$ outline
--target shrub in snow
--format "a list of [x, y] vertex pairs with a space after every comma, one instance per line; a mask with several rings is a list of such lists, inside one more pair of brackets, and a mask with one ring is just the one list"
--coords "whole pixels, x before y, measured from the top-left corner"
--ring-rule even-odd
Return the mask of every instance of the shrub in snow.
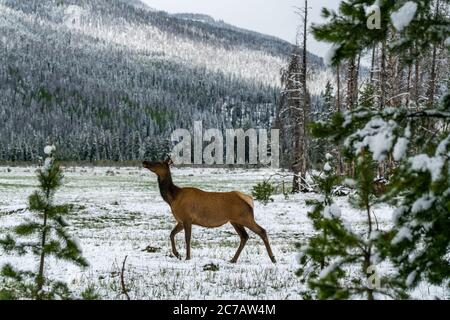
[[[20, 255], [31, 253], [37, 256], [39, 263], [37, 272], [16, 270], [11, 264], [4, 265], [0, 272], [0, 280], [2, 284], [0, 291], [0, 298], [15, 299], [67, 299], [72, 297], [66, 284], [58, 281], [52, 281], [45, 276], [46, 262], [50, 255], [54, 258], [71, 262], [82, 267], [88, 266], [87, 261], [81, 256], [82, 250], [77, 238], [67, 232], [68, 223], [64, 218], [71, 209], [71, 205], [54, 205], [54, 197], [56, 190], [62, 185], [63, 173], [59, 166], [54, 160], [55, 146], [47, 146], [43, 152], [47, 155], [44, 166], [38, 170], [39, 190], [35, 191], [29, 198], [29, 210], [35, 213], [34, 217], [13, 229], [13, 233], [0, 240], [0, 247], [7, 253], [16, 253]], [[33, 239], [30, 241], [21, 240], [22, 238]]]
[[266, 205], [270, 202], [273, 202], [272, 195], [274, 194], [275, 190], [274, 186], [267, 181], [263, 181], [262, 183], [258, 183], [257, 185], [253, 187], [252, 191], [252, 195], [255, 199], [255, 200], [260, 202]]

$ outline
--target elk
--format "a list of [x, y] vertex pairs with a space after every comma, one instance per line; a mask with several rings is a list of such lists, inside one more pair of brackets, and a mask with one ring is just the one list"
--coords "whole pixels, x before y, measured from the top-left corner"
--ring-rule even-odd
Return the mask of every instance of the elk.
[[234, 257], [230, 262], [236, 263], [249, 237], [245, 228], [247, 228], [261, 237], [265, 245], [269, 256], [273, 263], [276, 263], [274, 255], [270, 246], [266, 230], [256, 223], [254, 217], [254, 206], [252, 197], [237, 191], [223, 193], [207, 192], [194, 188], [181, 188], [176, 186], [173, 182], [170, 167], [173, 163], [169, 156], [168, 160], [152, 162], [144, 161], [142, 166], [157, 175], [160, 192], [163, 199], [170, 206], [172, 213], [176, 220], [177, 224], [170, 234], [171, 245], [173, 254], [179, 259], [182, 259], [176, 248], [175, 236], [183, 230], [185, 231], [186, 251], [186, 261], [191, 259], [190, 245], [192, 225], [194, 225], [206, 228], [218, 228], [230, 222], [240, 237], [240, 244]]

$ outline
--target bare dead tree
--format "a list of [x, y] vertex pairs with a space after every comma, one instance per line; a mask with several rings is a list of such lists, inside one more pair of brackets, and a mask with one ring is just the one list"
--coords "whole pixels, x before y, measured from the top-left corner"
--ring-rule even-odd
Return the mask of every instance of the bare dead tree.
[[301, 33], [302, 43], [301, 64], [298, 76], [298, 84], [295, 86], [298, 91], [298, 102], [296, 106], [298, 109], [295, 114], [294, 121], [294, 132], [293, 136], [294, 142], [293, 147], [294, 159], [292, 167], [294, 172], [293, 187], [292, 189], [294, 193], [301, 191], [304, 192], [308, 189], [305, 185], [307, 172], [309, 168], [309, 140], [308, 125], [310, 117], [310, 99], [307, 84], [307, 74], [308, 70], [307, 51], [308, 23], [308, 17], [309, 9], [307, 0], [305, 0], [303, 8], [297, 8], [297, 13], [300, 17], [302, 21]]

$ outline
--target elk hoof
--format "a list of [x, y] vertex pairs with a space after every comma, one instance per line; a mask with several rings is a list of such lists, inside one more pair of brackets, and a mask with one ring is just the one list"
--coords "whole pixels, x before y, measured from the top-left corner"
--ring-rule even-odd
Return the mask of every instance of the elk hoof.
[[177, 252], [175, 253], [174, 254], [174, 255], [177, 259], [182, 260], [182, 259], [181, 255]]
[[237, 263], [237, 260], [236, 259], [232, 259], [230, 262], [230, 263], [235, 264]]
[[276, 257], [271, 257], [271, 261], [275, 264], [277, 263], [276, 259], [274, 258]]

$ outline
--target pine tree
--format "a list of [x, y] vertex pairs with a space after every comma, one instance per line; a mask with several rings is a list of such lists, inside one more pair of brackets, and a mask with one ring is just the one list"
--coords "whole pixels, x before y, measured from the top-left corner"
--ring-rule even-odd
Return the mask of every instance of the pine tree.
[[[321, 298], [348, 298], [353, 294], [360, 295], [364, 293], [368, 299], [376, 298], [377, 294], [386, 294], [393, 297], [404, 297], [405, 291], [410, 290], [423, 281], [439, 285], [448, 285], [449, 266], [448, 262], [450, 207], [449, 193], [450, 181], [448, 174], [450, 163], [450, 108], [448, 88], [442, 91], [440, 101], [432, 106], [425, 100], [419, 100], [419, 74], [422, 58], [417, 52], [427, 52], [435, 46], [440, 47], [450, 34], [448, 16], [434, 14], [434, 1], [381, 1], [381, 29], [368, 32], [360, 32], [366, 25], [366, 10], [374, 1], [351, 0], [342, 2], [338, 13], [324, 9], [324, 15], [330, 19], [328, 23], [312, 28], [316, 38], [333, 43], [336, 50], [332, 58], [333, 64], [337, 66], [344, 60], [354, 58], [365, 51], [380, 47], [382, 52], [382, 63], [392, 54], [401, 59], [403, 69], [410, 79], [412, 69], [416, 74], [413, 87], [417, 88], [415, 109], [411, 110], [407, 99], [400, 99], [395, 102], [396, 108], [387, 108], [385, 103], [397, 98], [389, 94], [397, 94], [396, 90], [385, 90], [383, 101], [377, 107], [371, 97], [371, 88], [367, 86], [356, 108], [335, 114], [329, 123], [313, 123], [312, 132], [315, 137], [328, 139], [337, 145], [342, 144], [342, 151], [348, 164], [355, 164], [354, 184], [357, 192], [352, 204], [361, 210], [367, 226], [365, 232], [358, 235], [338, 223], [327, 231], [329, 247], [333, 248], [328, 255], [330, 268], [317, 280], [310, 281], [310, 287], [317, 289]], [[366, 268], [374, 266], [386, 260], [393, 262], [395, 268], [381, 280], [381, 289], [362, 288], [361, 277], [352, 278], [343, 266], [359, 263], [361, 276], [367, 272]], [[370, 208], [378, 201], [396, 206], [394, 227], [378, 231]], [[374, 179], [379, 165], [392, 158], [396, 165], [389, 176], [390, 182], [383, 191], [377, 190]], [[412, 20], [408, 25], [396, 18], [396, 13], [407, 10]], [[388, 44], [392, 30], [397, 33], [398, 41]], [[348, 260], [350, 251], [357, 260]], [[382, 64], [381, 74], [389, 64]], [[397, 70], [389, 70], [388, 74], [395, 74]]]
[[[314, 228], [318, 234], [310, 239], [308, 245], [299, 246], [301, 253], [299, 259], [302, 266], [297, 272], [297, 276], [301, 277], [303, 283], [307, 282], [318, 277], [320, 272], [328, 265], [329, 260], [325, 250], [328, 244], [327, 228], [327, 224], [334, 223], [334, 219], [340, 218], [340, 210], [333, 201], [333, 189], [339, 180], [338, 176], [334, 174], [331, 164], [332, 158], [331, 154], [326, 154], [326, 162], [323, 168], [323, 173], [312, 177], [318, 189], [323, 195], [323, 200], [317, 200], [307, 201], [307, 205], [312, 206], [312, 210], [308, 214], [309, 219], [311, 219]], [[310, 291], [302, 292], [303, 297], [307, 299], [317, 298], [317, 295], [312, 295]]]
[[[323, 100], [323, 111], [325, 114], [325, 119], [327, 120], [331, 119], [332, 113], [336, 112], [334, 100], [334, 94], [333, 96], [334, 89], [330, 81], [327, 81], [325, 88], [325, 91], [322, 96]], [[320, 118], [323, 119], [323, 117]]]
[[366, 298], [370, 300], [375, 299], [375, 294], [388, 296], [394, 298], [405, 298], [404, 286], [394, 278], [377, 275], [376, 264], [380, 263], [377, 247], [379, 233], [376, 229], [371, 207], [377, 202], [373, 182], [373, 161], [364, 151], [358, 158], [356, 169], [356, 180], [348, 180], [347, 184], [351, 184], [357, 191], [350, 201], [354, 207], [367, 215], [368, 225], [362, 230], [352, 230], [351, 226], [341, 216], [341, 209], [333, 202], [332, 193], [334, 188], [339, 181], [339, 177], [332, 173], [331, 156], [327, 155], [327, 162], [324, 167], [324, 178], [316, 177], [316, 181], [323, 195], [323, 201], [309, 201], [308, 204], [313, 206], [313, 210], [308, 214], [316, 231], [316, 235], [307, 240], [307, 244], [300, 244], [300, 262], [302, 266], [297, 273], [303, 281], [307, 283], [310, 290], [303, 293], [304, 298], [331, 299]]
[[[71, 294], [66, 284], [58, 281], [52, 281], [45, 276], [46, 261], [49, 256], [76, 264], [84, 268], [89, 264], [82, 256], [82, 250], [76, 238], [67, 232], [68, 224], [64, 217], [70, 212], [70, 205], [54, 204], [55, 193], [62, 184], [63, 178], [63, 172], [55, 160], [55, 146], [46, 146], [45, 151], [46, 157], [43, 168], [38, 170], [39, 190], [35, 191], [29, 198], [29, 210], [34, 213], [34, 217], [13, 229], [13, 233], [0, 240], [0, 246], [6, 252], [13, 252], [23, 255], [27, 253], [35, 254], [39, 258], [38, 272], [16, 270], [12, 265], [7, 264], [2, 267], [0, 274], [0, 280], [3, 284], [0, 293], [0, 298], [13, 299], [50, 299], [61, 298], [66, 299], [70, 298]], [[32, 242], [19, 240], [23, 237], [37, 239]]]
[[[321, 95], [319, 101], [316, 111], [312, 120], [317, 121], [330, 121], [333, 115], [336, 111], [335, 99], [334, 94], [334, 89], [330, 81], [327, 81], [325, 89]], [[329, 143], [324, 139], [316, 139], [312, 138], [311, 141], [312, 141], [311, 145], [309, 149], [311, 161], [314, 164], [320, 163], [323, 164], [323, 155], [334, 151], [335, 146]]]
[[369, 109], [374, 108], [375, 104], [375, 89], [373, 85], [369, 83], [364, 86], [364, 87], [361, 91], [359, 99], [359, 106]]
[[[384, 246], [385, 254], [391, 258], [408, 286], [414, 288], [422, 279], [437, 285], [445, 284], [449, 289], [450, 265], [448, 259], [450, 243], [450, 151], [450, 133], [448, 129], [440, 134], [438, 138], [427, 141], [426, 153], [420, 153], [407, 158], [406, 151], [402, 155], [399, 150], [402, 145], [409, 145], [423, 144], [421, 136], [413, 136], [411, 129], [412, 125], [410, 121], [406, 121], [407, 125], [403, 135], [397, 139], [396, 147], [397, 151], [396, 157], [401, 160], [401, 165], [396, 169], [390, 184], [388, 198], [389, 203], [395, 207], [394, 218], [395, 227], [386, 234]], [[450, 125], [450, 104], [447, 104], [447, 116], [446, 125]], [[422, 127], [426, 125], [426, 121], [414, 120], [422, 123]]]

